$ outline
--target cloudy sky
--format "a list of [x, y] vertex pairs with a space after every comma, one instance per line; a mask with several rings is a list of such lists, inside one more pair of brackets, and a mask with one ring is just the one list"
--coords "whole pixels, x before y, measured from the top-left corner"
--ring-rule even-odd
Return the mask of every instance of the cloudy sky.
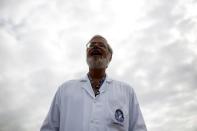
[[67, 80], [83, 77], [87, 73], [88, 69], [85, 60], [85, 45], [90, 38], [97, 33], [107, 38], [113, 49], [114, 53], [112, 61], [107, 72], [110, 77], [124, 81], [132, 85], [135, 90], [138, 97], [147, 127], [149, 131], [197, 131], [197, 36], [197, 0], [191, 0], [93, 0], [87, 0], [83, 1], [77, 0], [0, 0], [0, 131], [38, 131], [48, 111], [50, 104], [55, 92], [60, 84]]

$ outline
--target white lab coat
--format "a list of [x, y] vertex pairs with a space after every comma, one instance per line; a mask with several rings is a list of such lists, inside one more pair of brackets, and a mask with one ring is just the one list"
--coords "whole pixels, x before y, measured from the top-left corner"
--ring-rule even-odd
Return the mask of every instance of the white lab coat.
[[[41, 127], [40, 131], [147, 131], [143, 117], [134, 91], [132, 87], [125, 83], [118, 81], [110, 79], [106, 75], [106, 79], [102, 85], [100, 89], [100, 94], [95, 97], [94, 93], [91, 86], [90, 82], [87, 76], [83, 78], [78, 80], [71, 80], [66, 82], [59, 87], [52, 102], [50, 109]], [[122, 115], [117, 115], [116, 110], [119, 109]]]

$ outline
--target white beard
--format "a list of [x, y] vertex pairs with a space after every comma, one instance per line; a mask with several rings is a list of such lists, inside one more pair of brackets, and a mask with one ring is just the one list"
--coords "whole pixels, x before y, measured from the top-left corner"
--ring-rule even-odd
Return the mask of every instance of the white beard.
[[101, 56], [91, 56], [86, 59], [87, 63], [89, 65], [89, 69], [90, 68], [94, 69], [107, 68], [109, 63], [109, 59], [107, 58], [105, 58]]

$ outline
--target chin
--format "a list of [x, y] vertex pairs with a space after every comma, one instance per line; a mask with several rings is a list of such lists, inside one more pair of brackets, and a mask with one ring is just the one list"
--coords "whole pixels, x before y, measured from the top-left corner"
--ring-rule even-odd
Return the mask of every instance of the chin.
[[89, 68], [94, 69], [99, 69], [106, 68], [107, 67], [109, 62], [108, 61], [106, 58], [96, 57], [90, 57], [88, 58], [87, 59], [87, 63], [89, 66]]

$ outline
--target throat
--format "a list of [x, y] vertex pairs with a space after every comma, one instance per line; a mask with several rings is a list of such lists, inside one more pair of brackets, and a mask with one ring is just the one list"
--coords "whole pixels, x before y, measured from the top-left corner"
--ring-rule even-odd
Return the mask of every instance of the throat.
[[93, 79], [88, 73], [88, 77], [90, 81], [92, 88], [95, 94], [95, 96], [99, 94], [99, 90], [103, 83], [104, 83], [106, 76], [106, 75], [99, 79]]

